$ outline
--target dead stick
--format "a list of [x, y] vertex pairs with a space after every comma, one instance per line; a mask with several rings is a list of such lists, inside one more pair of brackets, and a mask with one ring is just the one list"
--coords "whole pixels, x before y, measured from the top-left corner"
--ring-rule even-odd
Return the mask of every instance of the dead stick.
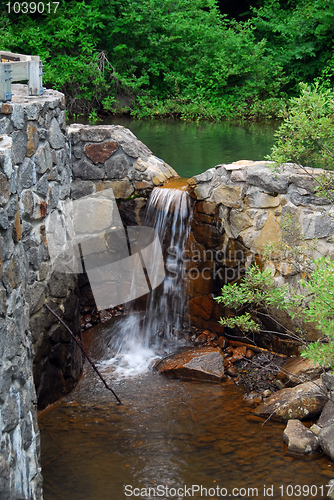
[[107, 383], [95, 365], [86, 352], [81, 343], [75, 336], [71, 330], [57, 314], [46, 304], [44, 304], [44, 307], [52, 313], [57, 319], [66, 329], [80, 348], [87, 359], [107, 389], [112, 392], [115, 397], [119, 403], [122, 406], [122, 402], [114, 391]]

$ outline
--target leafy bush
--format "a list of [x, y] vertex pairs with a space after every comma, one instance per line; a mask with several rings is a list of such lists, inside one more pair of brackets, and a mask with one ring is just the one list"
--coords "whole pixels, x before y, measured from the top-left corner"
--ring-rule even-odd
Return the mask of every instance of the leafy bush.
[[300, 84], [300, 95], [296, 98], [292, 98], [289, 103], [289, 107], [285, 111], [285, 118], [275, 134], [277, 140], [272, 150], [270, 157], [278, 166], [286, 162], [293, 162], [303, 166], [322, 168], [329, 170], [334, 170], [334, 92], [330, 89], [323, 87], [318, 84], [312, 85]]
[[[255, 316], [257, 308], [262, 307], [268, 310], [272, 307], [287, 312], [295, 323], [295, 328], [294, 332], [288, 332], [290, 337], [298, 339], [306, 345], [301, 356], [331, 367], [334, 363], [334, 262], [326, 256], [314, 261], [314, 270], [308, 279], [300, 280], [301, 285], [305, 288], [305, 293], [300, 293], [294, 288], [287, 284], [279, 286], [276, 285], [270, 269], [261, 271], [255, 264], [248, 269], [245, 278], [239, 283], [229, 284], [223, 287], [221, 296], [216, 297], [217, 302], [223, 304], [228, 307], [236, 309], [237, 314], [247, 308], [248, 312], [229, 318], [221, 318], [220, 323], [231, 328], [237, 327], [244, 332], [261, 332], [261, 327]], [[306, 343], [303, 338], [303, 325], [307, 322], [313, 322], [325, 337], [316, 342]]]

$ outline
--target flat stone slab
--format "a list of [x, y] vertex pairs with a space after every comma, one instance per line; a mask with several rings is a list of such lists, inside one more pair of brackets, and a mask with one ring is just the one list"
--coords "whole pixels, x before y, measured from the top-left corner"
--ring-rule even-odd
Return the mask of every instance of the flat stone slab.
[[287, 387], [297, 386], [296, 385], [302, 382], [307, 382], [315, 379], [319, 377], [322, 371], [321, 365], [315, 363], [310, 360], [298, 356], [296, 357], [288, 358], [282, 366], [280, 371], [277, 376], [284, 382]]
[[291, 453], [304, 454], [313, 454], [319, 452], [320, 447], [319, 440], [315, 434], [311, 430], [304, 426], [300, 420], [294, 419], [288, 420], [288, 422], [283, 434], [283, 440], [287, 443], [288, 447], [288, 451]]
[[328, 400], [327, 395], [327, 390], [320, 379], [315, 380], [317, 381], [304, 383], [292, 388], [283, 389], [273, 394], [255, 410], [255, 414], [262, 417], [284, 422], [293, 419], [305, 419], [313, 418], [319, 415], [322, 409]]
[[201, 348], [191, 348], [164, 359], [157, 364], [155, 368], [159, 373], [175, 378], [189, 380], [197, 380], [209, 382], [221, 382], [224, 378], [224, 374], [223, 357], [219, 348], [208, 347]]

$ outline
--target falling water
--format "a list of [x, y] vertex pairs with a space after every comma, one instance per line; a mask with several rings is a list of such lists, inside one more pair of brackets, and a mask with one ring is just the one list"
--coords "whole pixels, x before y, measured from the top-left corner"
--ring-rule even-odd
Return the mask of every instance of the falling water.
[[176, 348], [186, 343], [182, 338], [183, 319], [186, 309], [186, 299], [184, 291], [184, 279], [186, 271], [186, 263], [182, 257], [189, 237], [191, 212], [190, 198], [187, 192], [181, 189], [169, 188], [154, 188], [149, 199], [145, 219], [143, 225], [152, 227], [157, 231], [164, 254], [166, 275], [163, 283], [149, 294], [147, 300], [145, 314], [136, 311], [132, 302], [128, 308], [128, 315], [113, 327], [115, 331], [109, 346], [112, 353], [112, 357], [101, 362], [101, 367], [113, 365], [115, 369], [114, 373], [121, 377], [136, 375], [147, 370], [154, 359], [167, 354]]

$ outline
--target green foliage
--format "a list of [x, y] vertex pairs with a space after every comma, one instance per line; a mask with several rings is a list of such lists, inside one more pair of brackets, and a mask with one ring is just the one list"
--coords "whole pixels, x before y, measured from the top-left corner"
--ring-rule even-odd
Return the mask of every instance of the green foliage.
[[249, 332], [251, 333], [256, 332], [260, 332], [260, 325], [254, 321], [250, 314], [247, 312], [240, 316], [220, 318], [219, 322], [220, 324], [229, 328], [239, 328], [243, 332]]
[[[306, 277], [298, 283], [304, 287], [304, 294], [288, 285], [276, 286], [270, 270], [261, 271], [256, 267], [251, 267], [240, 284], [227, 285], [222, 290], [222, 294], [216, 300], [226, 306], [236, 308], [236, 314], [243, 313], [235, 318], [224, 319], [220, 322], [228, 326], [234, 325], [246, 332], [260, 331], [252, 317], [244, 313], [245, 308], [254, 314], [259, 306], [269, 309], [273, 307], [286, 312], [295, 321], [296, 327], [295, 332], [300, 333], [302, 325], [308, 322], [314, 323], [325, 338], [308, 344], [301, 355], [324, 365], [334, 366], [334, 260], [328, 257], [323, 257], [315, 261], [310, 260], [316, 248], [316, 240], [310, 245], [304, 238], [301, 228], [294, 215], [287, 210], [281, 221], [281, 242], [277, 245], [272, 244], [267, 247], [264, 258], [272, 261], [276, 259], [287, 263], [297, 271]], [[275, 162], [274, 166], [277, 169], [287, 162], [292, 161], [308, 172], [304, 165], [334, 170], [334, 93], [329, 89], [319, 85], [311, 86], [302, 83], [300, 96], [291, 100], [290, 107], [284, 121], [276, 133], [277, 141], [269, 158]], [[319, 183], [318, 193], [334, 201], [334, 183], [332, 171], [316, 177]]]
[[[214, 0], [124, 0], [114, 0], [106, 4], [100, 0], [62, 1], [54, 15], [3, 16], [0, 25], [1, 45], [3, 49], [40, 55], [45, 64], [44, 80], [46, 84], [64, 91], [67, 97], [67, 105], [71, 113], [87, 113], [103, 106], [107, 110], [127, 111], [136, 116], [178, 116], [186, 119], [203, 117], [211, 119], [241, 115], [257, 116], [269, 111], [271, 103], [277, 107], [277, 103], [270, 99], [279, 99], [279, 90], [284, 79], [280, 66], [266, 53], [266, 40], [256, 41], [252, 24], [229, 21], [220, 14]], [[120, 104], [124, 95], [128, 96], [129, 104], [125, 106]], [[268, 105], [262, 106], [257, 103], [265, 99]]]
[[269, 159], [273, 160], [278, 167], [285, 162], [293, 162], [304, 166], [317, 167], [332, 170], [334, 169], [334, 92], [318, 85], [313, 86], [305, 84], [300, 84], [300, 96], [290, 100], [289, 107], [286, 111], [285, 119], [278, 129], [275, 135], [277, 139]]
[[110, 0], [107, 4], [101, 0], [61, 1], [56, 13], [23, 15], [0, 13], [0, 37], [2, 49], [40, 55], [45, 64], [44, 84], [64, 91], [70, 113], [83, 113], [87, 115], [94, 109], [112, 112], [127, 112], [137, 117], [154, 116], [170, 116], [188, 119], [254, 118], [277, 116], [288, 97], [300, 81], [313, 82], [316, 77], [329, 82], [333, 81], [334, 59], [332, 47], [334, 3], [330, 0], [292, 0], [286, 3], [279, 0], [264, 0], [262, 8], [254, 9], [251, 19], [244, 21], [230, 20], [219, 12], [216, 0]]
[[95, 109], [91, 111], [88, 116], [88, 121], [93, 124], [97, 123], [99, 121], [99, 117], [97, 113], [96, 109]]
[[[276, 286], [273, 278], [269, 270], [262, 271], [256, 266], [251, 266], [240, 284], [229, 284], [223, 287], [221, 296], [216, 297], [217, 302], [235, 309], [237, 313], [247, 308], [254, 313], [259, 306], [267, 308], [273, 307], [288, 313], [292, 319], [296, 321], [296, 331], [298, 331], [298, 322], [313, 322], [324, 336], [321, 340], [307, 344], [302, 354], [305, 357], [319, 363], [332, 366], [334, 362], [334, 261], [326, 256], [314, 261], [314, 271], [308, 278], [300, 281], [306, 292], [300, 293], [289, 285]], [[232, 318], [221, 318], [220, 323], [231, 328], [237, 327], [244, 332], [261, 332], [259, 325], [247, 311], [240, 315]]]
[[[280, 309], [289, 313], [294, 319], [298, 314], [303, 298], [298, 294], [288, 285], [276, 286], [274, 280], [271, 269], [266, 269], [262, 271], [255, 264], [248, 269], [244, 278], [238, 283], [228, 284], [223, 287], [221, 291], [221, 295], [215, 298], [218, 303], [222, 303], [225, 307], [235, 309], [238, 316], [231, 318], [221, 318], [219, 322], [223, 325], [233, 327], [233, 325], [245, 332], [259, 332], [260, 328], [259, 323], [254, 320], [256, 311], [259, 307]], [[248, 312], [252, 312], [252, 317]], [[247, 312], [243, 311], [247, 308]], [[238, 315], [241, 311], [242, 315]]]
[[271, 269], [262, 271], [255, 265], [249, 268], [243, 280], [239, 283], [228, 284], [223, 287], [222, 290], [221, 296], [215, 298], [218, 303], [222, 303], [226, 306], [236, 309], [243, 308], [248, 306], [257, 307], [266, 303], [274, 306], [286, 303], [288, 297], [289, 287], [275, 287]]
[[265, 0], [261, 8], [253, 10], [252, 22], [256, 29], [255, 33], [258, 40], [265, 38], [267, 42], [267, 51], [282, 68], [287, 77], [286, 88], [291, 90], [301, 81], [311, 83], [315, 78], [322, 77], [333, 78], [334, 61], [333, 54], [333, 45], [334, 27], [333, 23], [334, 7], [332, 0], [292, 0], [285, 2], [281, 0]]
[[316, 323], [321, 331], [327, 338], [328, 342], [324, 343], [318, 342], [309, 344], [306, 348], [302, 355], [319, 363], [333, 366], [334, 360], [334, 264], [333, 260], [327, 257], [322, 257], [315, 262], [315, 269], [308, 281], [303, 280], [302, 284], [311, 298], [307, 308], [303, 309], [303, 314], [306, 320]]

